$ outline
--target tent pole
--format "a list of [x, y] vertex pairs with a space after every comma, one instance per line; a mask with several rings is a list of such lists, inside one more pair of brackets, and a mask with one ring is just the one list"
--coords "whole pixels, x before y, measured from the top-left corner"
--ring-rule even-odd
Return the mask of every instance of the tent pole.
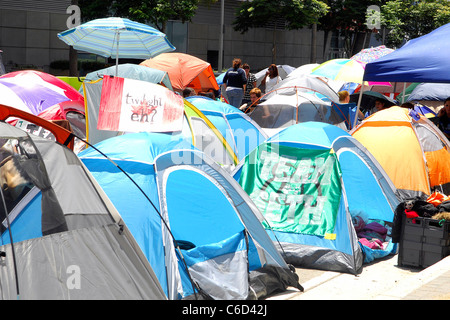
[[362, 101], [362, 97], [364, 89], [364, 82], [363, 80], [361, 87], [360, 94], [358, 98], [358, 101], [356, 113], [354, 121], [352, 128], [356, 127], [357, 122], [360, 109], [361, 101]]
[[402, 103], [403, 105], [405, 98], [406, 84], [406, 82], [404, 82], [403, 87]]

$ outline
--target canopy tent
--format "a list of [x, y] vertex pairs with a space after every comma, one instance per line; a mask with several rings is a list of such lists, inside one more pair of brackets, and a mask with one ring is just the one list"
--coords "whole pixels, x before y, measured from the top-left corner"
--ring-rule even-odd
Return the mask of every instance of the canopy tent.
[[424, 116], [410, 109], [395, 106], [379, 111], [367, 118], [351, 132], [352, 136], [362, 143], [372, 154], [384, 169], [403, 198], [427, 197], [436, 189], [446, 194], [450, 194], [450, 143], [440, 130], [429, 120]]
[[159, 133], [134, 133], [108, 139], [94, 146], [117, 164], [121, 170], [92, 148], [82, 151], [80, 157], [121, 214], [148, 259], [169, 299], [193, 298], [203, 293], [214, 299], [236, 299], [259, 298], [276, 290], [284, 290], [287, 285], [296, 285], [295, 274], [291, 272], [277, 251], [261, 224], [259, 212], [237, 183], [223, 169], [202, 153], [192, 147], [188, 141], [181, 139], [177, 140], [171, 135]]
[[[115, 208], [78, 157], [70, 150], [63, 145], [54, 141], [29, 134], [4, 122], [0, 122], [1, 153], [2, 199], [6, 201], [0, 207], [0, 251], [5, 254], [0, 265], [0, 299], [51, 300], [59, 299], [91, 300], [108, 299], [116, 300], [127, 299], [167, 299], [151, 267]], [[3, 177], [17, 177], [4, 180]], [[18, 185], [13, 181], [22, 181]], [[1, 111], [7, 108], [2, 106]], [[64, 133], [64, 129], [58, 129]]]
[[381, 167], [367, 150], [354, 138], [345, 131], [333, 125], [317, 122], [307, 122], [288, 127], [276, 135], [270, 138], [242, 161], [233, 174], [265, 217], [264, 225], [274, 241], [279, 242], [286, 261], [297, 266], [358, 274], [361, 270], [363, 263], [392, 253], [393, 245], [387, 242], [383, 248], [377, 250], [358, 243], [358, 237], [352, 221], [359, 217], [369, 224], [371, 220], [381, 220], [389, 223], [393, 221], [394, 211], [399, 202], [393, 185]]
[[366, 65], [365, 71], [363, 79], [367, 81], [415, 82], [450, 83], [450, 78], [447, 71], [449, 68], [450, 61], [447, 56], [450, 49], [450, 44], [448, 40], [450, 35], [450, 23], [438, 28], [427, 34], [409, 41], [399, 49]]

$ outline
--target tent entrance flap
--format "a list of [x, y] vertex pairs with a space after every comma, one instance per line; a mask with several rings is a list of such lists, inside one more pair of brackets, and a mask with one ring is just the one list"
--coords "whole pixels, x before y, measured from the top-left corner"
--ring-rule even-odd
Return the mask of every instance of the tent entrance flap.
[[315, 150], [301, 149], [280, 145], [276, 145], [268, 143], [254, 151], [246, 160], [249, 164], [245, 166], [242, 172], [240, 183], [264, 215], [266, 219], [264, 226], [278, 231], [298, 233], [329, 237], [333, 237], [336, 220], [336, 214], [338, 210], [342, 192], [340, 180], [340, 170], [336, 160], [336, 155], [328, 149], [319, 149]]

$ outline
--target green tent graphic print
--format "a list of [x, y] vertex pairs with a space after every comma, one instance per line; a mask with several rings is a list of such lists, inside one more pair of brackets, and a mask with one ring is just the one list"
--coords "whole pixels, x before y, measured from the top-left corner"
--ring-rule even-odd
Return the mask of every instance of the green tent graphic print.
[[321, 236], [331, 239], [335, 238], [334, 230], [336, 218], [342, 194], [341, 179], [341, 173], [336, 155], [332, 149], [300, 149], [278, 144], [265, 143], [257, 148], [246, 158], [240, 179], [240, 184], [254, 202], [267, 221], [263, 222], [265, 228], [280, 231]]

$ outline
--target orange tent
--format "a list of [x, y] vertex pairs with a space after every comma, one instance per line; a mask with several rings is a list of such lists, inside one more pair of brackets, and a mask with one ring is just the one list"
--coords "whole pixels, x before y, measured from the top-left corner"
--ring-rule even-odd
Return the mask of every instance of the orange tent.
[[424, 116], [408, 109], [395, 106], [378, 112], [367, 118], [351, 132], [352, 136], [362, 143], [377, 160], [386, 172], [403, 198], [408, 198], [418, 196], [429, 196], [436, 189], [446, 194], [450, 194], [450, 143], [435, 125]]
[[219, 88], [211, 66], [209, 63], [194, 56], [182, 53], [175, 52], [163, 53], [153, 58], [141, 62], [140, 65], [149, 67], [167, 72], [174, 90], [181, 92], [183, 90], [187, 87], [192, 87], [197, 93], [201, 91], [206, 91], [209, 89], [219, 90]]

